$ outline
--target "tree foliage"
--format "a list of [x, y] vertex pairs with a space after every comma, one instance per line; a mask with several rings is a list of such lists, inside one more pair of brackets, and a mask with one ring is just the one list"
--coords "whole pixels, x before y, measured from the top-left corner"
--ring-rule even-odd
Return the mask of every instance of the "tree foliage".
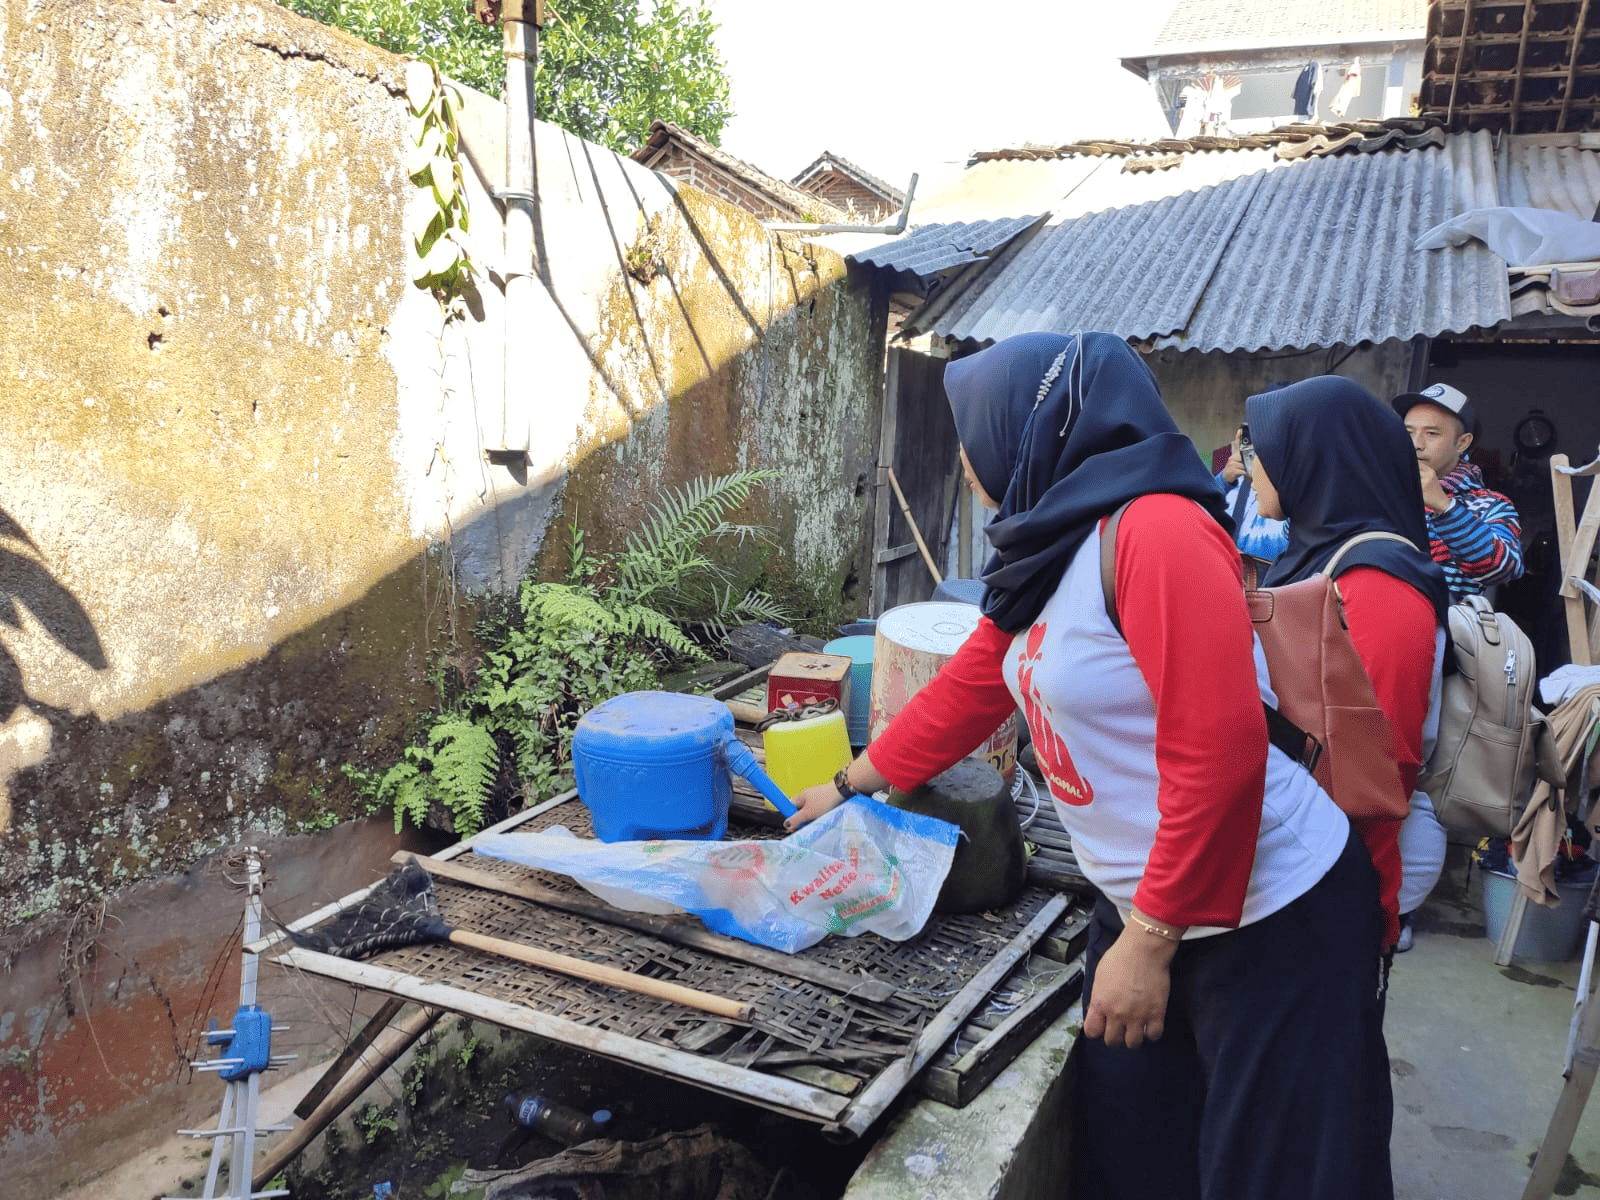
[[[715, 23], [709, 10], [694, 0], [657, 0], [647, 16], [640, 0], [546, 0], [546, 24], [539, 37], [535, 87], [537, 116], [624, 154], [643, 144], [652, 119], [668, 120], [716, 144], [731, 114], [728, 79], [714, 45]], [[481, 24], [471, 13], [471, 0], [278, 0], [289, 9], [391, 50], [434, 62], [445, 75], [496, 97], [503, 92], [504, 70], [500, 27]]]

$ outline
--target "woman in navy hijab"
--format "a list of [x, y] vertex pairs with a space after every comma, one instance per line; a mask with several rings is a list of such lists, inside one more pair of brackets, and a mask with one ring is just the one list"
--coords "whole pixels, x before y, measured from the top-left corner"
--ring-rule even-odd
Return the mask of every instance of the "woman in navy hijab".
[[[1074, 1194], [1099, 1200], [1382, 1200], [1391, 1195], [1387, 1154], [1368, 1112], [1388, 1103], [1388, 1068], [1377, 1071], [1378, 890], [1371, 860], [1347, 819], [1302, 767], [1268, 744], [1263, 702], [1272, 693], [1241, 590], [1241, 566], [1219, 490], [1191, 443], [1176, 428], [1142, 359], [1118, 337], [1023, 334], [950, 364], [944, 376], [971, 489], [998, 513], [986, 530], [996, 552], [984, 570], [983, 618], [956, 655], [836, 780], [799, 793], [794, 828], [857, 793], [914, 788], [973, 751], [1019, 706], [1026, 715], [1041, 774], [1083, 871], [1100, 893], [1090, 931], [1073, 1132]], [[1115, 536], [1101, 546], [1107, 516], [1121, 510]]]
[[[1250, 398], [1246, 407], [1249, 433], [1263, 480], [1256, 485], [1263, 515], [1291, 517], [1289, 545], [1263, 579], [1269, 585], [1291, 583], [1318, 574], [1350, 537], [1376, 531], [1397, 534], [1411, 543], [1388, 540], [1366, 542], [1345, 553], [1336, 570], [1350, 635], [1393, 731], [1402, 784], [1412, 811], [1404, 823], [1375, 819], [1356, 823], [1379, 874], [1386, 947], [1409, 948], [1409, 916], [1431, 889], [1442, 867], [1445, 837], [1424, 794], [1414, 791], [1424, 751], [1424, 725], [1435, 697], [1449, 601], [1445, 576], [1431, 556], [1414, 448], [1397, 414], [1360, 385], [1338, 376], [1321, 376]], [[1402, 863], [1401, 841], [1409, 850]]]

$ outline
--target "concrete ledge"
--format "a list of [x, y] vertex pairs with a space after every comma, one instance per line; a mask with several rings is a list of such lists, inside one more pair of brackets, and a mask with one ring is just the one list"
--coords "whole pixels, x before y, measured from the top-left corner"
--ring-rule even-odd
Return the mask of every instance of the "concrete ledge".
[[1070, 1148], [1069, 1101], [1071, 1089], [1070, 1054], [1082, 1025], [1082, 1007], [1075, 1003], [964, 1109], [925, 1099], [898, 1113], [858, 1169], [844, 1194], [844, 1200], [1045, 1200], [1060, 1200], [1066, 1193]]

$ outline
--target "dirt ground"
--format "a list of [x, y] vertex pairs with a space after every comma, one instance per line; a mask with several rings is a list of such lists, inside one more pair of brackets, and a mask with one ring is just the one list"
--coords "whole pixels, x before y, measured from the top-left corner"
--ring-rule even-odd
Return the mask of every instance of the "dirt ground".
[[[525, 1035], [506, 1034], [507, 1047], [439, 1062], [422, 1082], [415, 1072], [381, 1081], [287, 1170], [285, 1182], [296, 1200], [370, 1200], [387, 1182], [392, 1200], [443, 1196], [440, 1180], [453, 1180], [465, 1168], [510, 1170], [562, 1152], [564, 1146], [514, 1122], [503, 1103], [507, 1093], [534, 1089], [582, 1112], [606, 1107], [614, 1114], [606, 1136], [639, 1144], [668, 1131], [687, 1131], [709, 1125], [717, 1138], [748, 1150], [752, 1169], [718, 1200], [824, 1200], [841, 1195], [871, 1141], [842, 1145], [829, 1141], [816, 1126]], [[173, 1138], [88, 1186], [61, 1194], [61, 1200], [138, 1200], [203, 1194], [209, 1148], [201, 1141]], [[312, 1068], [262, 1093], [260, 1124], [294, 1123], [293, 1109], [321, 1072]], [[501, 1031], [479, 1028], [486, 1038], [499, 1037]]]

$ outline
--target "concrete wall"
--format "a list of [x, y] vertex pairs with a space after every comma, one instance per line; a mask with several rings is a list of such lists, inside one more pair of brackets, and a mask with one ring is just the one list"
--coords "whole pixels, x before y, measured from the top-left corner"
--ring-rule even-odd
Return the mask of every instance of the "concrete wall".
[[[748, 216], [548, 126], [537, 125], [538, 258], [532, 310], [516, 317], [508, 391], [500, 222], [487, 190], [502, 177], [503, 110], [469, 95], [464, 134], [479, 290], [448, 310], [411, 284], [403, 61], [261, 0], [0, 0], [0, 244], [8, 269], [0, 358], [7, 437], [0, 440], [0, 917], [8, 929], [0, 960], [29, 974], [9, 977], [0, 1016], [0, 1171], [24, 1162], [42, 1188], [149, 1126], [169, 1130], [182, 1109], [173, 1081], [214, 1102], [221, 1086], [179, 1066], [207, 1018], [229, 1019], [238, 995], [196, 966], [227, 968], [236, 906], [183, 886], [136, 898], [249, 839], [279, 838], [287, 859], [314, 857], [307, 830], [354, 811], [339, 765], [392, 762], [414, 714], [434, 698], [427, 671], [466, 628], [474, 590], [509, 588], [538, 555], [552, 521], [580, 519], [602, 546], [664, 486], [737, 465], [784, 470], [753, 515], [778, 527], [778, 543], [740, 561], [745, 577], [795, 583], [802, 614], [855, 609], [852, 579], [866, 578], [871, 495], [863, 486], [877, 442], [883, 307], [833, 254], [778, 245]], [[317, 883], [267, 901], [286, 919], [372, 880], [395, 843], [378, 822], [362, 852], [322, 858]], [[90, 914], [139, 940], [137, 981], [58, 1000], [105, 941]], [[486, 461], [485, 450], [515, 445], [530, 452], [515, 470]], [[89, 1102], [72, 1086], [75, 1071], [115, 1082]]]

